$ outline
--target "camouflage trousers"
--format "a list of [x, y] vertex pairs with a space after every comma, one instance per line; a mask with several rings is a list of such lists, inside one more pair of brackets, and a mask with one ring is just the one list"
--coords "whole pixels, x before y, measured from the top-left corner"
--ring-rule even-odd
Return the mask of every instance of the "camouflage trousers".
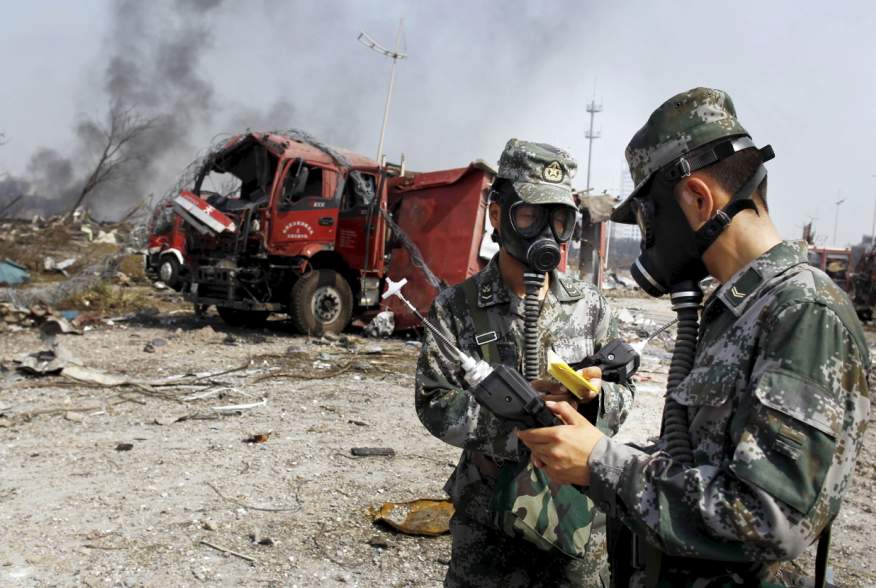
[[544, 551], [524, 539], [512, 538], [501, 531], [469, 518], [457, 511], [451, 521], [452, 549], [450, 565], [443, 585], [448, 588], [475, 587], [527, 588], [550, 587], [599, 588], [608, 587], [604, 528], [592, 530], [587, 559], [577, 560], [556, 551]]

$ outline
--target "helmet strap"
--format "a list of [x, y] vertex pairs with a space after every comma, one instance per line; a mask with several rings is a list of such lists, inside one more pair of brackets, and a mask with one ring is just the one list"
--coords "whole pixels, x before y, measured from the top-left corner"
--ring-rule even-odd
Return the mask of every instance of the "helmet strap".
[[734, 217], [743, 210], [754, 210], [756, 214], [759, 214], [751, 196], [767, 175], [767, 169], [761, 164], [745, 183], [731, 198], [729, 203], [720, 210], [699, 229], [695, 233], [696, 243], [700, 256], [706, 251], [729, 225]]

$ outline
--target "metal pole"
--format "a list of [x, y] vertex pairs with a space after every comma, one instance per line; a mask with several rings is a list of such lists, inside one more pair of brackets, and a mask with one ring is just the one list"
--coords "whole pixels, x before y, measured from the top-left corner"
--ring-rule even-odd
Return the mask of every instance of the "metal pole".
[[844, 201], [844, 199], [839, 199], [841, 200], [836, 201], [835, 218], [835, 223], [833, 237], [833, 244], [837, 246], [837, 241], [838, 219], [839, 207]]
[[[591, 172], [593, 140], [600, 137], [599, 133], [593, 131], [595, 114], [602, 111], [602, 106], [595, 103], [595, 89], [594, 91], [594, 97], [586, 107], [586, 111], [590, 114], [589, 127], [585, 133], [585, 137], [588, 141], [588, 153], [585, 194], [591, 197]], [[593, 260], [593, 282], [597, 287], [601, 288], [602, 280], [606, 261], [603, 257], [606, 253], [603, 249], [603, 240], [605, 236], [604, 232], [607, 227], [601, 226], [596, 226], [596, 233], [598, 237], [599, 243], [594, 243]], [[583, 251], [583, 233], [582, 235], [582, 253]]]
[[403, 19], [400, 19], [399, 26], [395, 41], [395, 46], [393, 50], [387, 49], [375, 41], [364, 32], [360, 34], [357, 40], [367, 47], [383, 55], [392, 59], [391, 72], [381, 128], [377, 154], [377, 159], [379, 165], [382, 161], [385, 135], [389, 114], [392, 94], [394, 87], [395, 68], [398, 60], [407, 58], [407, 54], [400, 52], [400, 44], [403, 27]]
[[602, 111], [602, 106], [596, 104], [595, 99], [587, 105], [586, 110], [590, 115], [589, 128], [585, 135], [588, 140], [588, 154], [586, 180], [586, 188], [585, 192], [590, 196], [591, 184], [591, 174], [592, 156], [593, 140], [599, 137], [599, 133], [594, 133], [593, 129], [594, 125], [595, 114]]
[[377, 161], [380, 162], [383, 154], [383, 148], [386, 128], [388, 121], [391, 100], [394, 84], [395, 71], [399, 53], [399, 47], [403, 23], [403, 19], [400, 19], [399, 26], [396, 37], [392, 58], [391, 72], [388, 90], [385, 105], [383, 120], [381, 128], [380, 136], [377, 155]]

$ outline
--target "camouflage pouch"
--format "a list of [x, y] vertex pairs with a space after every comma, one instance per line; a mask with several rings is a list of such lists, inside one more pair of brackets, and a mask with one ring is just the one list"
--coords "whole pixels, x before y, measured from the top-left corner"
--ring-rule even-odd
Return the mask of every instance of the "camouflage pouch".
[[591, 524], [595, 514], [595, 508], [591, 500], [572, 486], [552, 484], [546, 474], [527, 461], [504, 464], [500, 471], [491, 507], [496, 525], [509, 536], [522, 538], [547, 551], [555, 549], [573, 558], [584, 560], [590, 536]]

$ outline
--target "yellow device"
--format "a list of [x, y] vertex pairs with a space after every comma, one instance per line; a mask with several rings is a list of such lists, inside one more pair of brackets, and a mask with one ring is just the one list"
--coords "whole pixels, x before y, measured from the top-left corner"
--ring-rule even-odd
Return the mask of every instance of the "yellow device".
[[548, 350], [547, 355], [548, 373], [562, 384], [574, 395], [580, 399], [584, 399], [583, 391], [588, 390], [593, 393], [598, 393], [599, 389], [587, 379], [582, 376], [564, 361], [552, 350]]

